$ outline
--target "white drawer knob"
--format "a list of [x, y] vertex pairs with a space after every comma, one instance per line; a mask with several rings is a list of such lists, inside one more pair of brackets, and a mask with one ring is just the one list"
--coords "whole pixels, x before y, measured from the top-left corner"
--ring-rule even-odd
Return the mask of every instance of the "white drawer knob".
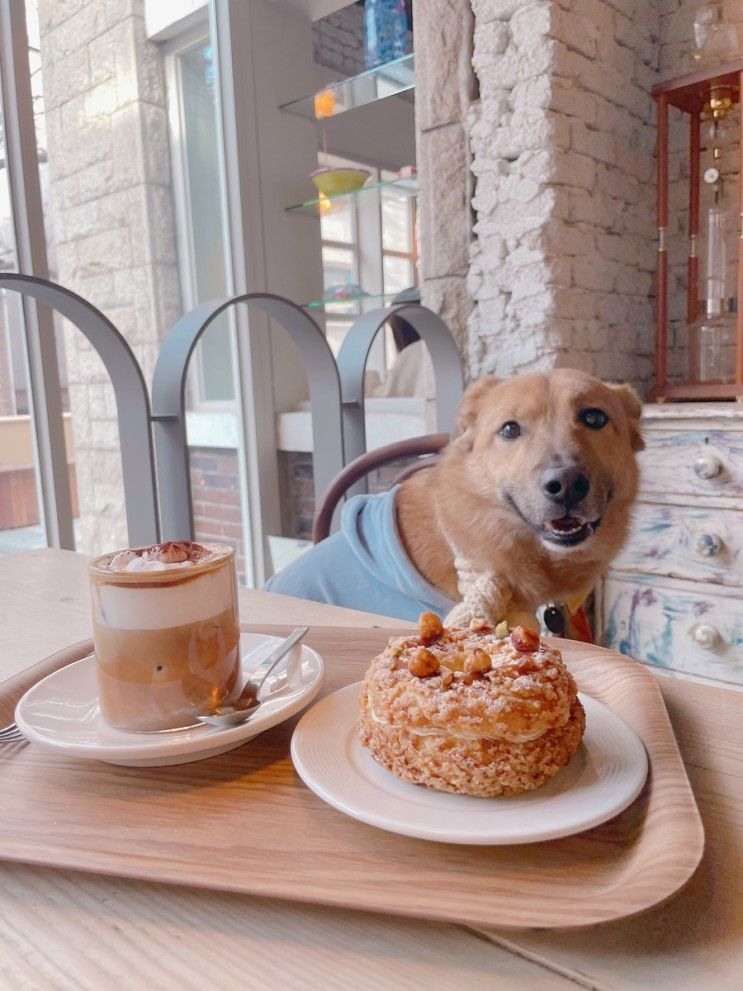
[[699, 624], [694, 627], [691, 632], [693, 638], [696, 644], [704, 649], [711, 650], [719, 643], [721, 638], [719, 633], [713, 626], [705, 624]]
[[695, 548], [697, 553], [702, 556], [709, 557], [715, 556], [721, 553], [724, 547], [724, 541], [718, 534], [710, 533], [701, 533], [696, 537]]
[[712, 479], [717, 477], [723, 472], [723, 462], [716, 456], [710, 453], [706, 453], [694, 460], [693, 469], [696, 475], [700, 478], [706, 480]]

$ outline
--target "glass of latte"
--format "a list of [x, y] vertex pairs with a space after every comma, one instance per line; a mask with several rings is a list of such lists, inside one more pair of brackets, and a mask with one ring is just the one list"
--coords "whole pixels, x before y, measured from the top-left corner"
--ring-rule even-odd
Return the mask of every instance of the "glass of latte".
[[102, 715], [108, 723], [123, 730], [146, 732], [179, 729], [194, 724], [199, 716], [236, 697], [240, 687], [239, 625], [234, 551], [227, 546], [173, 541], [142, 548], [128, 549], [100, 556], [91, 562], [89, 570], [92, 596], [94, 644]]

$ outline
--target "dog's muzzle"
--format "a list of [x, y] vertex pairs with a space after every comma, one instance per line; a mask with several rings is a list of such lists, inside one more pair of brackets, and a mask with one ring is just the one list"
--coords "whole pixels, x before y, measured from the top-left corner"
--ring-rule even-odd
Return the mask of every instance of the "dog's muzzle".
[[577, 515], [565, 515], [548, 521], [543, 526], [541, 535], [544, 540], [562, 546], [575, 546], [581, 543], [594, 534], [601, 522], [601, 517], [591, 521], [585, 519]]
[[555, 546], [572, 547], [579, 545], [592, 536], [598, 529], [604, 514], [590, 520], [574, 510], [567, 512], [564, 505], [562, 514], [547, 520], [540, 524], [530, 521], [520, 509], [514, 498], [509, 495], [507, 499], [512, 508], [525, 524], [544, 541]]

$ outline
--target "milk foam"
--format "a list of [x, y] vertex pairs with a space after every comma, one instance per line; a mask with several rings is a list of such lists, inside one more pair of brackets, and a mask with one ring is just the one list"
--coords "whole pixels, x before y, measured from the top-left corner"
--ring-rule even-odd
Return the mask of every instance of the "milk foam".
[[142, 587], [102, 584], [93, 587], [93, 606], [98, 622], [110, 628], [123, 629], [164, 629], [207, 620], [229, 608], [233, 600], [232, 568], [220, 567], [173, 586], [160, 585], [155, 583]]
[[114, 555], [105, 567], [112, 572], [147, 572], [186, 568], [205, 563], [221, 556], [225, 553], [225, 548], [219, 546], [212, 548], [190, 541], [169, 541], [144, 548], [122, 550]]

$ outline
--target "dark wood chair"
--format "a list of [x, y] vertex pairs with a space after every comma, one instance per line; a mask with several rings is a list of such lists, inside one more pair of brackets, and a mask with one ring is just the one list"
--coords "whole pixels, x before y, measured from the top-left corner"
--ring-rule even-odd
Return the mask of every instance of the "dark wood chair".
[[407, 458], [417, 458], [418, 460], [407, 466], [394, 478], [394, 485], [420, 470], [434, 465], [439, 453], [449, 443], [450, 435], [445, 433], [418, 436], [390, 444], [365, 453], [352, 461], [337, 474], [317, 503], [313, 527], [313, 542], [318, 543], [329, 536], [333, 516], [338, 504], [350, 487], [370, 472], [387, 464]]

